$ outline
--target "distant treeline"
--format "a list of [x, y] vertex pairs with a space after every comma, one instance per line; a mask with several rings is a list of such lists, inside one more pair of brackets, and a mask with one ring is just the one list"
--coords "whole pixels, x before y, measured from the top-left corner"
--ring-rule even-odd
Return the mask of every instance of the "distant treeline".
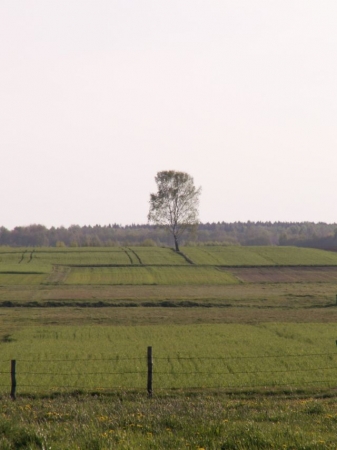
[[[62, 227], [52, 227], [48, 229], [44, 225], [33, 225], [22, 227], [15, 227], [12, 231], [0, 226], [0, 246], [43, 246], [60, 247], [64, 246], [75, 247], [124, 246], [142, 245], [147, 246], [173, 246], [172, 237], [166, 230], [150, 225], [133, 225], [122, 226], [117, 224], [88, 226], [73, 225], [68, 228]], [[337, 250], [337, 224], [316, 223], [308, 222], [297, 223], [279, 222], [235, 222], [231, 223], [220, 222], [216, 223], [203, 223], [198, 226], [198, 230], [194, 236], [186, 236], [182, 245], [287, 245]]]

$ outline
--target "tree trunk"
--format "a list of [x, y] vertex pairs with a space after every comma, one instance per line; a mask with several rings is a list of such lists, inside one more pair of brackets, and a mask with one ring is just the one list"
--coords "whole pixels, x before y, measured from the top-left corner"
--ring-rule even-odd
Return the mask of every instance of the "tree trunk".
[[179, 245], [178, 241], [177, 236], [174, 235], [175, 248], [176, 252], [179, 252], [180, 251], [179, 246]]

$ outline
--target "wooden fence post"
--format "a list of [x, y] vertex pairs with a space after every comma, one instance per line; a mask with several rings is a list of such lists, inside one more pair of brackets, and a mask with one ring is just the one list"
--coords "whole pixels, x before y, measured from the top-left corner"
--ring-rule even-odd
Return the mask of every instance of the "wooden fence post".
[[17, 399], [16, 398], [16, 360], [11, 360], [11, 391], [10, 395], [13, 400]]
[[148, 368], [147, 387], [148, 397], [152, 398], [152, 391], [153, 393], [152, 385], [153, 365], [152, 351], [152, 347], [148, 347], [147, 352], [147, 362]]

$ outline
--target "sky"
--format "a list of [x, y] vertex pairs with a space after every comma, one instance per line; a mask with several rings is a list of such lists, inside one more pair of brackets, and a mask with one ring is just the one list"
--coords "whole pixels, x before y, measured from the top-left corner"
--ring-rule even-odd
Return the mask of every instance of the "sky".
[[0, 225], [9, 228], [39, 223], [47, 226], [94, 225], [147, 223], [150, 193], [156, 192], [155, 175], [162, 170], [186, 171], [202, 189], [200, 200], [200, 218], [201, 222], [268, 221], [306, 221], [336, 223], [337, 216], [337, 2], [332, 0], [92, 0], [1, 0], [0, 5]]

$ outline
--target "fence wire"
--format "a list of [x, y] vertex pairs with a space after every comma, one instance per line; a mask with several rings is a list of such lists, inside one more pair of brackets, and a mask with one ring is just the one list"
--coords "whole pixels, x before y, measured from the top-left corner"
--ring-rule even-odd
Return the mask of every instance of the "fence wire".
[[[307, 385], [337, 385], [337, 365], [322, 364], [316, 367], [313, 363], [313, 358], [329, 358], [331, 363], [335, 362], [332, 357], [337, 357], [337, 353], [297, 353], [299, 354], [278, 355], [224, 356], [220, 357], [204, 356], [164, 356], [154, 357], [154, 362], [158, 369], [151, 369], [151, 375], [154, 379], [154, 383], [158, 382], [158, 390], [163, 388], [161, 384], [164, 378], [164, 384], [169, 383], [167, 389], [173, 388], [190, 389], [199, 388], [222, 389], [258, 388], [297, 387]], [[58, 389], [102, 390], [125, 389], [141, 389], [140, 380], [144, 380], [145, 387], [146, 373], [149, 377], [149, 367], [146, 366], [148, 359], [144, 357], [130, 357], [117, 355], [109, 358], [88, 358], [44, 359], [40, 360], [26, 359], [15, 359], [16, 367], [14, 377], [18, 378], [17, 388]], [[137, 376], [138, 385], [133, 387], [128, 385], [124, 387], [116, 383], [108, 386], [104, 383], [98, 387], [94, 387], [98, 381], [83, 382], [83, 377], [99, 377], [104, 378], [130, 376]], [[90, 363], [127, 363], [134, 364], [140, 361], [142, 367], [128, 368], [121, 370], [94, 370], [90, 367], [89, 371], [78, 370], [77, 363]], [[283, 359], [281, 364], [294, 364], [293, 357], [298, 359], [298, 365], [307, 358], [311, 358], [311, 367], [292, 367], [263, 370], [258, 367], [264, 365], [266, 360]], [[248, 360], [259, 361], [256, 368], [241, 370], [223, 370], [208, 364], [215, 362], [222, 362], [226, 365], [233, 361], [237, 362], [241, 360], [244, 362]], [[72, 371], [34, 370], [27, 369], [26, 364], [55, 364], [63, 363], [72, 364]], [[13, 368], [8, 370], [0, 370], [1, 388], [10, 388], [13, 381]], [[182, 370], [177, 370], [173, 367], [169, 370], [165, 370], [165, 362], [172, 364], [190, 362], [194, 365], [198, 363], [201, 367]], [[304, 378], [300, 381], [290, 378], [286, 383], [284, 376], [281, 381], [277, 375], [286, 375], [302, 374]], [[53, 378], [47, 383], [36, 383], [33, 378], [31, 383], [26, 381], [33, 377], [49, 377]], [[240, 382], [240, 376], [250, 376], [252, 383], [247, 383], [242, 377]], [[1, 360], [0, 363], [10, 365], [15, 360]], [[76, 376], [79, 383], [74, 384], [65, 380], [73, 380]], [[199, 386], [194, 385], [195, 377], [200, 377]], [[336, 371], [336, 380], [331, 379], [332, 371]], [[275, 380], [267, 379], [268, 375], [275, 375]], [[213, 384], [222, 377], [224, 383]], [[314, 376], [311, 380], [305, 375], [310, 373]], [[237, 377], [237, 383], [231, 382], [232, 377]], [[180, 386], [169, 385], [180, 382]], [[315, 379], [314, 375], [319, 375], [319, 379]], [[24, 367], [20, 370], [21, 362]], [[265, 383], [262, 376], [266, 376]], [[5, 377], [9, 382], [5, 384]], [[183, 380], [188, 377], [192, 379]]]

